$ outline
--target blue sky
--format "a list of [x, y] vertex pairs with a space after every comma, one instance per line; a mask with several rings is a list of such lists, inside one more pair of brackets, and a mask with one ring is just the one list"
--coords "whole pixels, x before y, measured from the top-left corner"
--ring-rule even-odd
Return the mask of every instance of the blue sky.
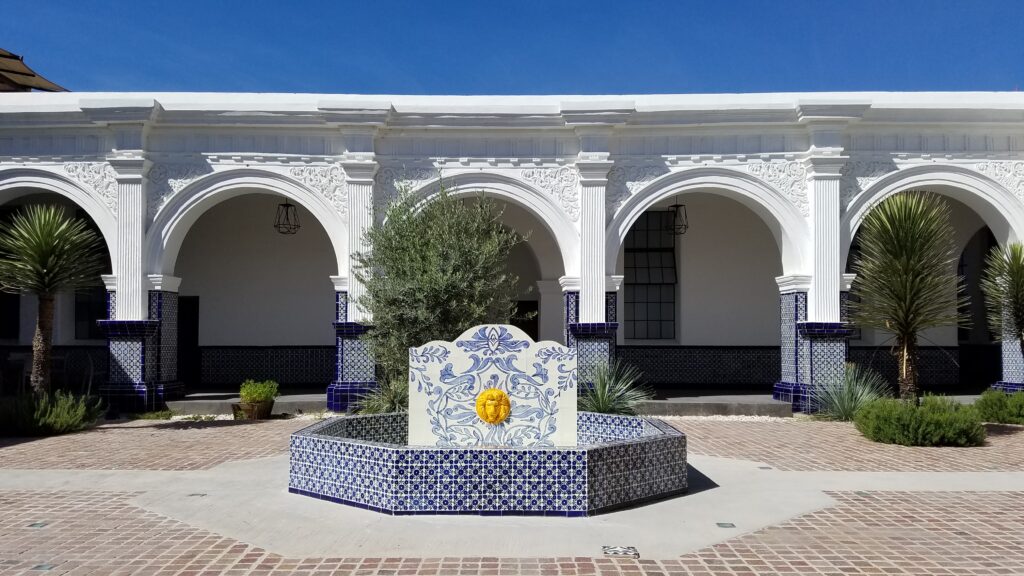
[[28, 64], [52, 80], [76, 91], [225, 91], [450, 94], [625, 93], [673, 93], [856, 90], [1014, 90], [1024, 86], [1024, 1], [859, 0], [557, 1], [438, 1], [164, 0], [160, 1], [4, 0], [4, 22], [0, 22], [0, 46], [25, 56]]

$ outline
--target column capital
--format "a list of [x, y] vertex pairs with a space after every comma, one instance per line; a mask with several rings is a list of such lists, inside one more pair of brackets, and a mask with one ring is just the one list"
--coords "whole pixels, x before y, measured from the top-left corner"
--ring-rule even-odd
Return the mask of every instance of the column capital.
[[848, 292], [851, 290], [854, 281], [857, 275], [852, 273], [848, 273], [846, 274], [842, 274], [840, 284], [841, 291]]
[[344, 169], [347, 183], [373, 184], [375, 175], [378, 171], [379, 165], [371, 155], [370, 158], [346, 159], [339, 162], [340, 166]]
[[837, 155], [824, 155], [822, 156], [813, 156], [809, 157], [804, 160], [805, 166], [807, 168], [808, 176], [811, 180], [828, 180], [839, 179], [841, 176], [841, 171], [849, 159], [849, 156]]
[[104, 285], [105, 289], [109, 292], [116, 291], [117, 287], [117, 279], [116, 275], [110, 274], [101, 275], [101, 279]]
[[150, 290], [155, 291], [172, 292], [177, 293], [179, 289], [182, 278], [174, 276], [161, 274], [151, 274], [147, 276]]
[[624, 276], [620, 275], [614, 275], [606, 277], [606, 292], [618, 292], [623, 284]]
[[581, 287], [581, 281], [579, 277], [562, 276], [558, 281], [563, 292], [568, 292], [579, 291]]
[[151, 162], [144, 157], [140, 151], [120, 151], [116, 155], [108, 156], [106, 159], [114, 171], [118, 183], [138, 183], [142, 181], [144, 175], [150, 167]]
[[808, 275], [803, 275], [795, 274], [776, 277], [776, 281], [779, 288], [780, 293], [803, 292], [809, 292], [812, 281], [812, 276]]
[[330, 280], [334, 287], [335, 292], [347, 292], [349, 288], [349, 278], [346, 276], [329, 276]]
[[578, 158], [575, 164], [580, 176], [580, 180], [585, 184], [606, 184], [609, 171], [610, 171], [614, 164], [612, 160], [587, 158], [588, 159]]

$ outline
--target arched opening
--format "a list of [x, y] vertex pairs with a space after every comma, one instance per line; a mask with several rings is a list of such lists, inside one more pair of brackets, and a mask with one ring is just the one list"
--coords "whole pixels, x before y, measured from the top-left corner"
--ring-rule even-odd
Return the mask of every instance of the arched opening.
[[[942, 200], [948, 205], [956, 244], [960, 250], [958, 261], [949, 271], [950, 276], [959, 275], [963, 277], [968, 302], [964, 310], [970, 321], [969, 327], [952, 326], [927, 330], [919, 336], [919, 385], [924, 391], [939, 392], [979, 392], [1000, 378], [1000, 349], [987, 325], [984, 297], [980, 287], [986, 257], [991, 249], [998, 244], [994, 232], [978, 212], [952, 196], [949, 190], [941, 187], [933, 187], [930, 191], [942, 194]], [[889, 381], [895, 384], [897, 376], [897, 363], [891, 352], [892, 338], [890, 333], [876, 329], [864, 328], [855, 330], [850, 339], [849, 361], [867, 366], [883, 375]], [[846, 273], [852, 273], [859, 253], [860, 233], [858, 228], [849, 247], [846, 268]]]
[[545, 340], [564, 341], [564, 326], [561, 293], [558, 283], [564, 272], [556, 240], [535, 215], [519, 205], [501, 200], [495, 200], [497, 207], [501, 212], [501, 222], [526, 240], [513, 249], [508, 260], [508, 271], [518, 277], [517, 289], [518, 318], [513, 319], [513, 323], [521, 328], [534, 340]]
[[[97, 393], [100, 385], [106, 381], [108, 368], [106, 340], [96, 321], [108, 318], [108, 295], [101, 278], [97, 277], [92, 285], [60, 294], [55, 297], [51, 386], [55, 389], [64, 389], [80, 393]], [[0, 394], [9, 394], [27, 390], [31, 366], [32, 342], [35, 330], [38, 308], [38, 298], [29, 294], [10, 294], [0, 292]], [[6, 226], [17, 211], [28, 205], [55, 205], [63, 208], [66, 215], [84, 220], [104, 243], [103, 250], [106, 261], [104, 273], [111, 274], [111, 253], [100, 228], [87, 211], [66, 196], [49, 191], [31, 188], [11, 188], [0, 193], [0, 226]]]
[[329, 235], [313, 213], [302, 205], [296, 206], [301, 227], [295, 235], [280, 234], [273, 226], [277, 208], [283, 198], [252, 187], [235, 193], [200, 213], [184, 233], [173, 267], [173, 274], [181, 278], [177, 324], [179, 376], [189, 391], [218, 389], [235, 391], [244, 379], [275, 379], [283, 389], [309, 389], [319, 391], [334, 378], [335, 344], [331, 320], [334, 316], [334, 288], [329, 278], [337, 273], [337, 260]]
[[[779, 293], [775, 278], [784, 273], [777, 236], [761, 216], [739, 201], [706, 188], [664, 198], [642, 212], [631, 225], [617, 254], [616, 272], [623, 276], [623, 285], [617, 294], [620, 326], [618, 355], [621, 360], [638, 368], [662, 396], [683, 393], [748, 390], [764, 393], [780, 378], [780, 339]], [[670, 229], [672, 214], [668, 207], [678, 201], [686, 206], [690, 226], [684, 235], [674, 235]]]

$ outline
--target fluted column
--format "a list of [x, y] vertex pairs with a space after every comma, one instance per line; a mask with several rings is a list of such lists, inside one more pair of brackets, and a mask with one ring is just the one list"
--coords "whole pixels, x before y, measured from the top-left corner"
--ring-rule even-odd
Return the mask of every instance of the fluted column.
[[607, 175], [613, 163], [607, 160], [580, 160], [576, 165], [580, 175], [581, 185], [581, 250], [580, 303], [579, 323], [606, 323], [605, 310], [606, 275], [605, 266], [606, 195]]
[[352, 271], [354, 261], [351, 255], [360, 252], [365, 252], [369, 247], [365, 245], [365, 233], [373, 224], [373, 198], [374, 176], [378, 167], [374, 161], [365, 162], [343, 164], [345, 171], [348, 190], [348, 227], [349, 263], [347, 272], [348, 276], [348, 296], [349, 308], [347, 317], [350, 322], [368, 323], [372, 320], [367, 312], [361, 309], [356, 303], [365, 295], [365, 288]]
[[117, 282], [116, 317], [120, 320], [147, 320], [148, 309], [146, 280], [143, 271], [143, 249], [147, 209], [143, 175], [147, 162], [141, 155], [130, 155], [107, 159], [116, 172], [117, 188], [117, 253], [115, 274]]
[[840, 170], [848, 158], [840, 156], [829, 156], [808, 159], [809, 190], [812, 213], [813, 262], [811, 289], [809, 295], [808, 309], [809, 321], [815, 322], [836, 323], [841, 322], [840, 297], [842, 276], [840, 238], [841, 213], [840, 196]]

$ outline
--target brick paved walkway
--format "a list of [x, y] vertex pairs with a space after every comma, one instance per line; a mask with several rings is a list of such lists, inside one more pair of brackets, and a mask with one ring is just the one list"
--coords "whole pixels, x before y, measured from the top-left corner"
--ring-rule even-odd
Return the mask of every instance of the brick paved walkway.
[[472, 574], [541, 576], [603, 574], [650, 575], [752, 576], [774, 574], [844, 575], [853, 574], [982, 575], [1024, 574], [1024, 492], [938, 493], [873, 492], [831, 494], [839, 505], [672, 560], [617, 560], [585, 558], [325, 558], [291, 559], [154, 514], [130, 505], [131, 494], [97, 492], [1, 492], [0, 497], [0, 576], [43, 574], [226, 576], [261, 575], [407, 575]]
[[141, 420], [110, 423], [80, 433], [37, 439], [0, 439], [0, 468], [13, 469], [97, 469], [188, 470], [207, 469], [225, 462], [278, 455], [287, 452], [290, 433], [311, 424], [310, 420], [291, 419], [254, 422], [215, 421], [204, 422]]
[[762, 462], [781, 470], [804, 471], [821, 470], [844, 471], [1024, 471], [1024, 427], [1000, 426], [990, 427], [986, 446], [969, 448], [931, 447], [907, 447], [874, 443], [865, 439], [857, 432], [852, 423], [815, 421], [801, 419], [764, 421], [721, 421], [673, 418], [665, 419], [687, 434], [690, 453]]

